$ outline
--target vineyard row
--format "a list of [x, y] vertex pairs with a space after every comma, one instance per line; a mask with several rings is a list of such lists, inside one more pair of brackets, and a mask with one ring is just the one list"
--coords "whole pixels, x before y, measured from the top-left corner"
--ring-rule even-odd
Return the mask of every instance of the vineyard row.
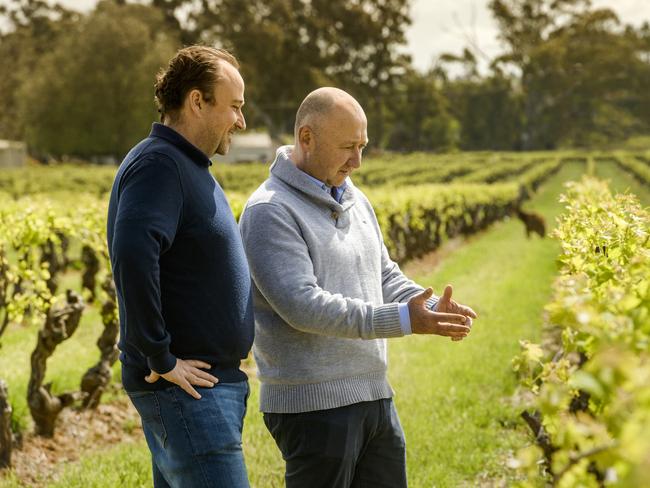
[[522, 415], [532, 430], [534, 444], [519, 451], [518, 462], [527, 475], [526, 487], [548, 483], [560, 487], [617, 485], [633, 487], [650, 485], [650, 318], [650, 214], [633, 195], [612, 195], [604, 182], [588, 178], [579, 183], [572, 183], [563, 199], [567, 206], [555, 234], [562, 246], [560, 274], [554, 286], [554, 297], [547, 307], [548, 316], [541, 345], [522, 341], [522, 352], [512, 361], [523, 388], [531, 396], [525, 403], [526, 410]]

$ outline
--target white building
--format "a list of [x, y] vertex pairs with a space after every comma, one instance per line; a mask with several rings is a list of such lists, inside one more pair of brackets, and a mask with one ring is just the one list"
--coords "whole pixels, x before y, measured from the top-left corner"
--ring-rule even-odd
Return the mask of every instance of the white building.
[[27, 157], [27, 153], [26, 146], [24, 142], [0, 140], [0, 168], [6, 167], [21, 166], [25, 164]]
[[263, 132], [257, 133], [234, 133], [228, 154], [224, 156], [219, 155], [214, 157], [215, 162], [226, 163], [249, 162], [271, 162], [275, 157], [275, 153], [278, 145], [274, 144], [268, 133]]

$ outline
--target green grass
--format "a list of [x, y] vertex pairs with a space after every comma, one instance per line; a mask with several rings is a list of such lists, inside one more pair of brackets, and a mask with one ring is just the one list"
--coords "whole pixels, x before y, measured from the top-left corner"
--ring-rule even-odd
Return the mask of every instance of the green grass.
[[631, 192], [638, 196], [641, 203], [645, 206], [650, 206], [650, 187], [644, 185], [636, 179], [629, 173], [621, 170], [619, 166], [612, 162], [597, 161], [595, 168], [595, 176], [609, 182], [610, 189], [617, 193]]
[[[470, 336], [459, 344], [437, 337], [412, 337], [390, 341], [390, 380], [396, 392], [396, 401], [407, 437], [409, 485], [418, 488], [437, 486], [474, 486], [500, 479], [507, 480], [513, 475], [502, 465], [509, 453], [527, 442], [527, 433], [517, 419], [518, 410], [507, 402], [516, 385], [509, 361], [517, 353], [519, 338], [539, 339], [543, 307], [549, 300], [556, 271], [555, 259], [560, 247], [550, 239], [526, 239], [522, 222], [511, 220], [496, 224], [482, 235], [471, 239], [447, 258], [434, 270], [424, 269], [412, 276], [423, 285], [431, 285], [438, 294], [446, 283], [454, 284], [454, 297], [474, 307], [480, 315]], [[150, 486], [150, 459], [145, 443], [119, 445], [105, 451], [89, 453], [82, 461], [66, 465], [50, 487]], [[258, 413], [259, 384], [254, 378], [244, 433], [244, 448], [252, 487], [270, 488], [283, 486], [283, 462]], [[68, 349], [61, 348], [51, 362], [49, 377], [58, 378], [57, 387], [75, 388], [81, 373], [96, 359], [96, 351], [88, 346], [99, 331], [89, 330], [85, 339], [81, 329]], [[7, 333], [0, 361], [0, 370], [15, 388], [26, 381], [28, 358], [34, 339], [34, 330], [13, 330]], [[526, 206], [544, 214], [549, 229], [562, 208], [557, 201], [563, 181], [579, 178], [585, 166], [570, 163], [547, 182]], [[643, 202], [650, 198], [648, 188], [633, 185], [634, 180], [613, 166], [599, 165], [598, 172], [613, 178], [613, 187], [621, 189], [627, 187], [639, 192]], [[23, 486], [10, 474], [0, 486], [13, 488]]]
[[[59, 346], [47, 364], [46, 382], [52, 382], [52, 393], [79, 390], [81, 377], [85, 371], [99, 360], [100, 353], [95, 344], [102, 330], [102, 324], [98, 307], [87, 307], [82, 317], [81, 322], [74, 335]], [[30, 372], [30, 356], [35, 346], [38, 331], [42, 326], [42, 322], [34, 325], [11, 325], [0, 340], [0, 377], [7, 382], [14, 414], [13, 419], [23, 430], [31, 428], [31, 419], [27, 405], [26, 395]], [[59, 291], [69, 288], [80, 290], [80, 275], [76, 272], [70, 272], [60, 278]], [[119, 366], [115, 365], [114, 378], [119, 377]]]
[[149, 452], [144, 441], [134, 444], [121, 444], [105, 452], [98, 458], [94, 456], [89, 457], [78, 463], [74, 463], [67, 466], [64, 472], [64, 476], [57, 482], [47, 485], [51, 488], [93, 488], [116, 487], [148, 487], [152, 486]]
[[[37, 486], [46, 486], [50, 488], [102, 488], [109, 487], [132, 488], [142, 488], [152, 486], [152, 482], [149, 453], [144, 440], [137, 443], [122, 443], [99, 454], [95, 454], [75, 463], [70, 463], [63, 468], [62, 476], [56, 481], [52, 481], [47, 485], [45, 480], [38, 481]], [[26, 486], [18, 480], [13, 473], [0, 482], [0, 486], [4, 488], [22, 488]]]

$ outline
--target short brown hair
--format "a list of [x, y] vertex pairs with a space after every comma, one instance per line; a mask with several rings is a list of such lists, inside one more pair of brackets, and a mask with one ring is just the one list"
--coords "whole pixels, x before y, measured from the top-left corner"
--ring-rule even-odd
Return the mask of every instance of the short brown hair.
[[162, 122], [167, 115], [173, 118], [181, 108], [186, 95], [193, 89], [199, 89], [206, 101], [211, 102], [214, 87], [219, 81], [221, 73], [220, 62], [224, 60], [239, 70], [239, 64], [235, 57], [226, 50], [199, 45], [194, 45], [180, 49], [170, 61], [168, 67], [160, 70], [156, 77], [155, 88], [155, 99]]

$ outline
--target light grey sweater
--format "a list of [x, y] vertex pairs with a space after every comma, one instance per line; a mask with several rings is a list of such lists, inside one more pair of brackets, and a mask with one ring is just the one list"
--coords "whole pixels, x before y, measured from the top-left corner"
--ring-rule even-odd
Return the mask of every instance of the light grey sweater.
[[[261, 383], [260, 408], [263, 412], [292, 413], [334, 408], [360, 402], [392, 397], [393, 392], [386, 378], [387, 360], [385, 338], [402, 336], [397, 302], [404, 302], [423, 289], [405, 277], [388, 255], [375, 214], [365, 195], [353, 185], [349, 178], [340, 203], [314, 184], [290, 159], [291, 145], [279, 149], [269, 177], [249, 199], [240, 219], [240, 228], [254, 283], [254, 298], [256, 329], [254, 352]], [[437, 299], [431, 299], [428, 305], [434, 306]]]

